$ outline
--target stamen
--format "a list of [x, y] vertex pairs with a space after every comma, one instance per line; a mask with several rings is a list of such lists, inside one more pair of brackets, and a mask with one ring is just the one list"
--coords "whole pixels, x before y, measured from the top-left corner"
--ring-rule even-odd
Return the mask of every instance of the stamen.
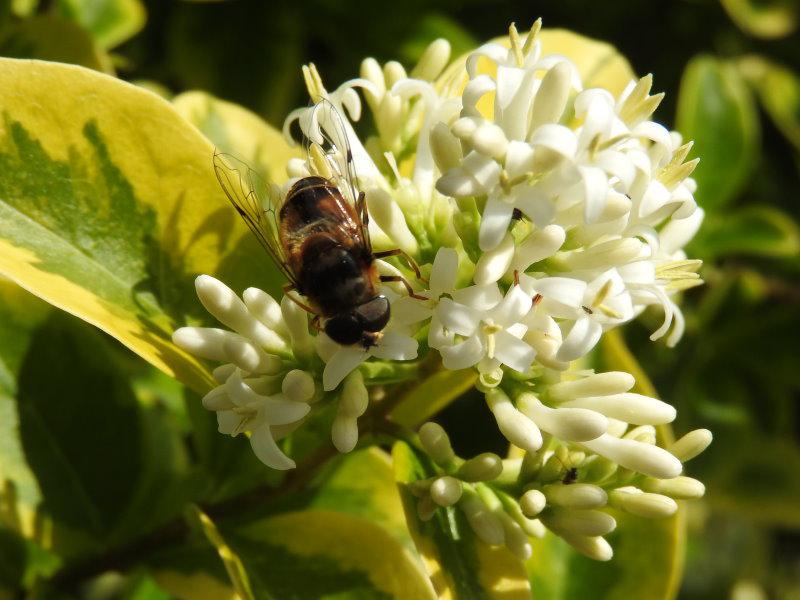
[[518, 32], [514, 23], [512, 23], [509, 28], [509, 37], [512, 50], [518, 67], [522, 67], [524, 64], [524, 57], [520, 43], [521, 41]]
[[532, 25], [525, 42], [522, 51], [523, 55], [527, 57], [531, 50], [540, 30], [542, 26], [542, 19], [538, 18]]

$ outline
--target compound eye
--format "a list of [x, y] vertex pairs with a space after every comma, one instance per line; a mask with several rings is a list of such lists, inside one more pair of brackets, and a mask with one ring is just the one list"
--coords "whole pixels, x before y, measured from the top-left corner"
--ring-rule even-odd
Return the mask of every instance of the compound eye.
[[325, 332], [332, 340], [342, 345], [353, 345], [361, 340], [364, 328], [357, 317], [352, 313], [344, 313], [336, 316], [328, 320], [325, 324]]
[[354, 311], [359, 318], [364, 330], [370, 332], [378, 332], [384, 329], [390, 318], [390, 305], [388, 300], [385, 296], [381, 295], [358, 306]]

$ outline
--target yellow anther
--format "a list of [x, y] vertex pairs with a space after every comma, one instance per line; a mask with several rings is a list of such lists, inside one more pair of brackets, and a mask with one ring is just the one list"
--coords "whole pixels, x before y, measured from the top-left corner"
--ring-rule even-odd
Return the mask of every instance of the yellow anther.
[[303, 65], [302, 70], [305, 84], [312, 103], [316, 103], [327, 97], [327, 92], [322, 82], [322, 80], [316, 67], [313, 63], [309, 63], [309, 65]]
[[518, 67], [522, 67], [524, 63], [524, 56], [521, 45], [521, 41], [518, 32], [514, 23], [512, 22], [509, 28], [509, 37], [512, 50]]
[[541, 29], [542, 25], [542, 19], [538, 18], [532, 25], [525, 42], [522, 51], [523, 55], [527, 56], [531, 50], [538, 34]]
[[613, 279], [608, 279], [603, 285], [596, 295], [591, 306], [599, 308], [601, 304], [607, 297], [611, 290], [613, 283]]

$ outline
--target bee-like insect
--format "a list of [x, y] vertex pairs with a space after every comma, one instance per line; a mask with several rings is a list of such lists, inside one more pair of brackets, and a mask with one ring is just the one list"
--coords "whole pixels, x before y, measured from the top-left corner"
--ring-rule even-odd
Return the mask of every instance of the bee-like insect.
[[[215, 153], [213, 162], [217, 178], [230, 201], [289, 281], [283, 288], [290, 298], [314, 315], [312, 323], [317, 329], [323, 329], [332, 340], [344, 345], [360, 344], [365, 348], [376, 345], [390, 318], [390, 305], [386, 296], [378, 292], [378, 282], [401, 282], [411, 295], [418, 298], [408, 281], [399, 276], [380, 276], [374, 259], [402, 255], [419, 278], [420, 274], [415, 262], [400, 249], [373, 252], [368, 229], [369, 218], [364, 192], [358, 192], [352, 154], [343, 120], [331, 103], [324, 100], [312, 108], [311, 122], [320, 126], [320, 143], [308, 138], [306, 147], [308, 158], [323, 159], [331, 176], [310, 175], [293, 183], [282, 203], [278, 187], [265, 182], [248, 166], [230, 155]], [[307, 304], [288, 294], [292, 289], [306, 298]]]

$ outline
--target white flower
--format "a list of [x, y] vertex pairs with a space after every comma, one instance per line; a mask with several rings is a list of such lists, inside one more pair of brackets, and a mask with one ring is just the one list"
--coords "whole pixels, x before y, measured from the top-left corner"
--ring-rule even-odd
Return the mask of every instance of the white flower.
[[527, 326], [520, 322], [528, 313], [532, 305], [532, 298], [519, 286], [514, 284], [503, 298], [495, 284], [485, 286], [473, 286], [458, 291], [453, 298], [442, 298], [435, 311], [436, 323], [431, 323], [431, 337], [436, 340], [436, 347], [441, 353], [445, 367], [451, 369], [462, 369], [477, 365], [482, 373], [495, 373], [500, 365], [506, 365], [519, 372], [526, 372], [531, 365], [535, 356], [535, 350], [521, 339], [527, 331]]
[[373, 357], [385, 360], [411, 360], [417, 357], [418, 344], [415, 339], [398, 331], [386, 330], [376, 345], [366, 349], [358, 345], [346, 346], [341, 346], [332, 341], [322, 332], [318, 337], [318, 352], [326, 363], [322, 376], [323, 388], [326, 392], [336, 388], [342, 380], [368, 358]]

